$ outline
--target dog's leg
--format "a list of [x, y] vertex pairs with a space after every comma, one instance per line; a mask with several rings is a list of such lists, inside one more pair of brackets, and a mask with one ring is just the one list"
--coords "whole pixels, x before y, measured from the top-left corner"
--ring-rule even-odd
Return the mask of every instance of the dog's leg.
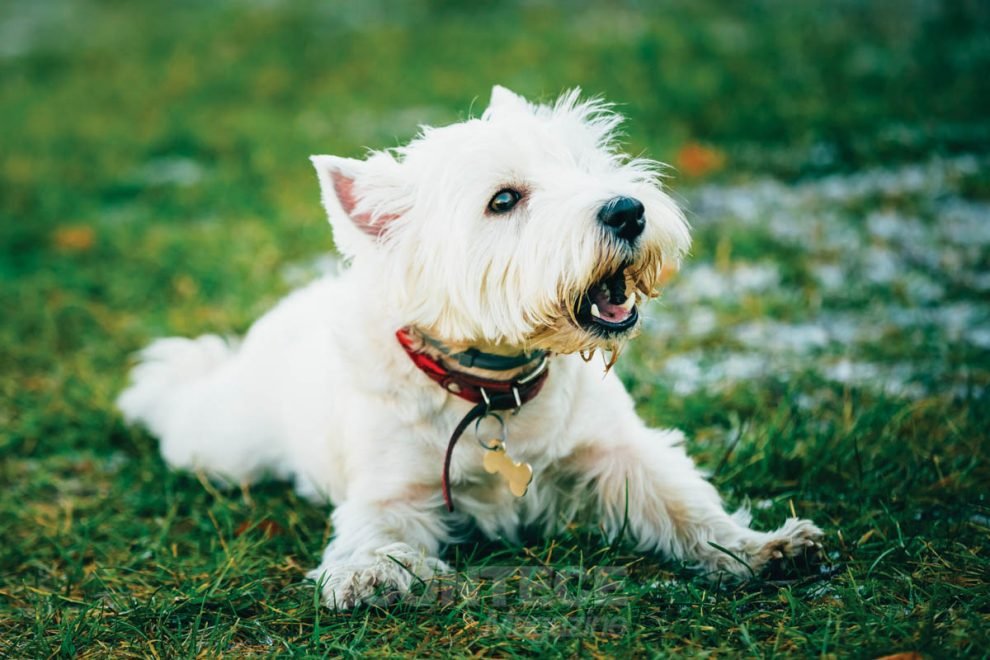
[[394, 603], [418, 584], [428, 583], [436, 574], [450, 572], [449, 567], [437, 557], [441, 541], [450, 537], [440, 517], [437, 496], [424, 496], [419, 487], [405, 488], [397, 497], [368, 499], [350, 498], [332, 513], [334, 538], [324, 552], [321, 565], [307, 575], [321, 587], [324, 602], [330, 609], [346, 609], [362, 604], [384, 605]]
[[569, 461], [576, 473], [593, 484], [597, 507], [608, 532], [614, 536], [625, 530], [643, 551], [658, 551], [714, 572], [723, 571], [742, 577], [758, 574], [772, 560], [795, 556], [817, 547], [822, 531], [810, 521], [792, 518], [774, 532], [761, 532], [749, 529], [749, 515], [744, 511], [731, 515], [724, 510], [718, 492], [703, 476], [683, 449], [683, 433], [675, 430], [658, 431], [645, 428], [637, 418], [636, 428], [618, 437], [609, 434], [603, 441], [582, 445]]
[[715, 488], [704, 477], [683, 448], [684, 436], [680, 431], [648, 429], [636, 414], [630, 397], [614, 374], [603, 381], [591, 378], [577, 392], [573, 422], [576, 444], [569, 458], [557, 465], [570, 480], [577, 479], [578, 485], [570, 493], [594, 492], [594, 505], [608, 532], [614, 537], [621, 532], [634, 539], [640, 550], [660, 552], [699, 566], [703, 570], [747, 577], [759, 572], [772, 560], [795, 556], [817, 547], [822, 531], [810, 521], [794, 518], [788, 519], [779, 529], [769, 532], [750, 530], [748, 512], [727, 513]]

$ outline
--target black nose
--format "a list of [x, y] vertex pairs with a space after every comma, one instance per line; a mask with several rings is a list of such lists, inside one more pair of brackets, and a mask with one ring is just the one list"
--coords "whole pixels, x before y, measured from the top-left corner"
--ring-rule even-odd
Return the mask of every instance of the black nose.
[[599, 220], [613, 231], [618, 238], [631, 243], [643, 232], [645, 226], [644, 207], [640, 201], [629, 197], [617, 197], [610, 200], [603, 205], [598, 214]]

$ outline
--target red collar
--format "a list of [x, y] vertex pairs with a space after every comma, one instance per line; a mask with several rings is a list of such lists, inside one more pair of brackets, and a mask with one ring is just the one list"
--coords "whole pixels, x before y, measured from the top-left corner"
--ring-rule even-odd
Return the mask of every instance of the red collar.
[[406, 327], [395, 332], [397, 339], [415, 365], [429, 377], [450, 393], [475, 404], [486, 403], [489, 411], [517, 409], [535, 397], [543, 387], [549, 372], [545, 356], [535, 369], [518, 378], [507, 380], [486, 379], [463, 372], [450, 370], [437, 360], [414, 347], [416, 343]]
[[475, 404], [455, 428], [449, 440], [445, 455], [441, 483], [444, 500], [448, 511], [453, 511], [449, 474], [452, 452], [458, 440], [471, 422], [482, 419], [493, 411], [517, 410], [540, 392], [549, 374], [547, 357], [543, 356], [538, 366], [521, 377], [509, 380], [497, 380], [481, 378], [467, 373], [450, 370], [435, 359], [414, 347], [415, 342], [406, 327], [395, 332], [397, 339], [414, 364], [429, 377], [450, 393]]

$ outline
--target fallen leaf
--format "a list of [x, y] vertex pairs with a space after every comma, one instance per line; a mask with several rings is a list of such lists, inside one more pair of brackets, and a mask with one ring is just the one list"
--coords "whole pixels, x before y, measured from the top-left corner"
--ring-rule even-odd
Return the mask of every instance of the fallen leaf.
[[90, 250], [95, 243], [95, 232], [92, 227], [84, 225], [58, 227], [53, 233], [52, 238], [54, 244], [57, 249], [69, 252], [84, 252]]
[[263, 533], [267, 539], [284, 533], [284, 529], [277, 523], [269, 519], [264, 519], [257, 523], [247, 520], [241, 523], [235, 531], [235, 535], [239, 537], [249, 530], [255, 529]]
[[692, 177], [700, 177], [720, 170], [725, 166], [726, 158], [724, 153], [720, 150], [697, 143], [691, 142], [684, 145], [678, 152], [676, 156], [676, 164], [679, 170]]

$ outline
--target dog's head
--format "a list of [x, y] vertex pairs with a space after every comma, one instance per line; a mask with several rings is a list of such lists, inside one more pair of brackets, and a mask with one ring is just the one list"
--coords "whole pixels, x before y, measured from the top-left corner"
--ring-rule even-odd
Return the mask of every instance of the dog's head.
[[614, 349], [632, 335], [639, 321], [638, 301], [654, 296], [689, 246], [688, 228], [677, 205], [661, 190], [658, 162], [621, 155], [613, 140], [621, 117], [602, 101], [578, 99], [578, 89], [564, 95], [552, 105], [535, 105], [501, 87], [494, 87], [491, 102], [482, 117], [440, 128], [423, 127], [420, 134], [404, 148], [371, 153], [366, 160], [313, 156], [338, 249], [383, 286], [370, 294], [395, 311], [397, 323], [414, 326], [452, 345], [500, 346], [526, 350], [538, 348], [564, 353], [601, 347]]

